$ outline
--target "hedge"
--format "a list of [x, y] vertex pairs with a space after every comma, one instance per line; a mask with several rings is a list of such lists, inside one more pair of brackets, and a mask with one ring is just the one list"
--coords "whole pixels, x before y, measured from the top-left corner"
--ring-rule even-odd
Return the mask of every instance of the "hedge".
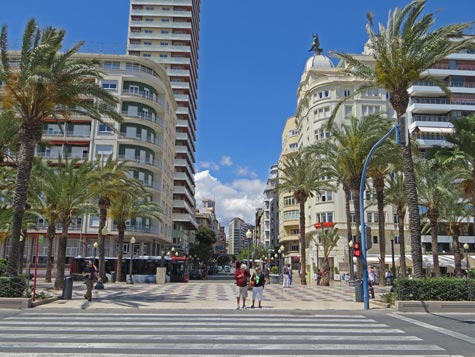
[[0, 279], [0, 297], [22, 297], [25, 295], [26, 287], [26, 282], [24, 277], [18, 276], [14, 276], [10, 277], [6, 276], [2, 276]]
[[475, 301], [475, 279], [444, 277], [440, 278], [420, 278], [410, 279], [408, 278], [396, 279], [394, 283], [395, 285], [394, 290], [397, 295], [397, 299], [403, 301], [413, 300], [424, 301]]

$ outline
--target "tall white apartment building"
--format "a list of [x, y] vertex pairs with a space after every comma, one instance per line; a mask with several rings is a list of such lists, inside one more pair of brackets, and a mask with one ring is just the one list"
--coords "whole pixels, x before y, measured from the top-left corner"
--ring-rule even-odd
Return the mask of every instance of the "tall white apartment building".
[[[105, 125], [85, 116], [75, 114], [67, 120], [52, 118], [44, 121], [42, 142], [36, 146], [35, 155], [54, 165], [58, 157], [92, 161], [99, 157], [126, 160], [129, 175], [140, 180], [149, 192], [153, 201], [159, 203], [163, 211], [161, 220], [138, 217], [126, 221], [125, 242], [123, 248], [117, 245], [117, 225], [112, 218], [108, 218], [107, 225], [108, 232], [105, 243], [105, 256], [116, 256], [121, 248], [125, 255], [130, 254], [129, 237], [134, 236], [136, 240], [135, 249], [139, 255], [160, 255], [163, 246], [171, 243], [172, 227], [174, 162], [175, 150], [176, 104], [167, 74], [160, 65], [148, 59], [122, 55], [80, 54], [75, 57], [99, 59], [104, 74], [102, 79], [98, 80], [98, 84], [119, 99], [118, 110], [125, 120], [119, 124], [107, 118], [103, 118]], [[99, 221], [98, 215], [89, 214], [74, 217], [69, 230], [69, 237], [66, 253], [67, 257], [93, 256], [93, 243], [97, 240]], [[46, 236], [48, 221], [38, 217], [35, 231], [30, 232], [28, 240], [39, 235]], [[47, 247], [48, 243], [46, 239], [39, 242], [40, 263], [46, 262]], [[58, 242], [54, 240], [52, 252], [57, 252]], [[3, 255], [7, 255], [9, 247], [7, 243]], [[57, 232], [61, 231], [61, 225], [57, 225]], [[25, 252], [25, 256], [30, 256], [32, 252]], [[33, 245], [27, 244], [29, 250]]]
[[195, 157], [198, 66], [199, 35], [200, 19], [200, 0], [131, 0], [127, 50], [128, 54], [148, 58], [161, 64], [164, 68], [169, 77], [177, 105], [176, 113], [177, 117], [175, 150], [175, 170], [173, 196], [173, 244], [182, 248], [187, 252], [189, 245], [194, 239], [194, 233], [198, 226], [195, 215], [196, 204], [195, 199], [194, 167]]
[[262, 217], [262, 227], [261, 242], [267, 250], [277, 246], [278, 242], [279, 224], [279, 196], [276, 187], [278, 183], [278, 165], [272, 165], [269, 174], [264, 192], [264, 197]]
[[[453, 132], [451, 120], [475, 114], [475, 49], [453, 54], [420, 75], [424, 80], [419, 81], [409, 88], [409, 93], [411, 97], [407, 113], [408, 125], [412, 135], [416, 140], [422, 151], [433, 146], [447, 146], [446, 135]], [[461, 244], [468, 243], [471, 251], [475, 248], [475, 233], [472, 225], [467, 224], [460, 239]], [[447, 235], [446, 230], [442, 228], [438, 237], [439, 250], [448, 252], [453, 251], [452, 244], [452, 237]], [[435, 85], [432, 79], [445, 82], [451, 93], [451, 97], [447, 97], [439, 87]], [[422, 235], [423, 251], [431, 252], [431, 235]]]

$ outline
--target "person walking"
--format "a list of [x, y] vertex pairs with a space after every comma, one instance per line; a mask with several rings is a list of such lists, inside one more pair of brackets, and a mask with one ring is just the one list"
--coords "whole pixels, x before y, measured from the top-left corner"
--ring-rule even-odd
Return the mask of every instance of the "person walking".
[[265, 282], [266, 284], [270, 284], [270, 272], [267, 264], [264, 265], [263, 273], [265, 278]]
[[246, 307], [245, 303], [248, 295], [247, 280], [248, 277], [250, 277], [250, 273], [247, 269], [247, 265], [243, 264], [241, 264], [239, 271], [237, 268], [234, 277], [237, 286], [236, 290], [237, 304], [237, 310], [241, 309], [240, 308], [240, 300], [242, 297], [242, 308], [245, 309]]
[[290, 286], [290, 280], [289, 275], [290, 271], [288, 265], [284, 265], [283, 274], [283, 288], [286, 288]]
[[95, 281], [97, 277], [97, 271], [92, 262], [92, 261], [88, 260], [86, 265], [82, 273], [86, 286], [86, 293], [83, 297], [89, 301], [93, 300], [92, 299], [92, 291], [94, 284]]
[[289, 276], [289, 286], [293, 286], [292, 285], [293, 278], [292, 273], [293, 275], [292, 270], [291, 264], [288, 264]]
[[257, 298], [258, 302], [258, 308], [262, 308], [263, 291], [265, 284], [265, 277], [260, 268], [256, 266], [256, 271], [251, 277], [251, 282], [255, 282], [254, 283], [252, 291], [252, 303], [251, 308], [255, 308], [255, 301]]

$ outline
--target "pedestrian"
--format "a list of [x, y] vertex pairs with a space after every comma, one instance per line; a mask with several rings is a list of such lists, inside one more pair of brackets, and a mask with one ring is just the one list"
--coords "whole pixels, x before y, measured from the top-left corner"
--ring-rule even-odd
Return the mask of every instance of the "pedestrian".
[[245, 309], [246, 307], [245, 303], [248, 295], [247, 280], [248, 277], [250, 277], [250, 273], [247, 269], [247, 265], [243, 264], [242, 264], [239, 269], [237, 269], [234, 275], [234, 278], [236, 282], [237, 288], [236, 292], [237, 298], [237, 310], [241, 309], [240, 308], [240, 300], [242, 297], [242, 308]]
[[86, 293], [83, 297], [89, 301], [93, 300], [92, 299], [92, 290], [97, 277], [97, 271], [95, 267], [92, 262], [92, 261], [88, 260], [86, 266], [82, 273], [86, 286]]
[[284, 265], [283, 274], [283, 288], [286, 288], [290, 286], [290, 280], [289, 275], [290, 271], [288, 265]]
[[376, 281], [376, 272], [374, 266], [370, 266], [370, 268], [368, 274], [368, 279], [372, 286], [373, 285], [374, 285]]
[[264, 266], [263, 273], [265, 278], [265, 282], [266, 284], [270, 284], [270, 272], [268, 268], [268, 266], [266, 263]]
[[262, 308], [263, 291], [265, 284], [265, 277], [260, 268], [256, 267], [256, 271], [251, 277], [251, 282], [253, 282], [252, 295], [252, 303], [251, 308], [255, 308], [255, 301], [257, 298], [258, 302], [258, 308]]
[[289, 286], [292, 286], [293, 276], [291, 264], [286, 264], [288, 265], [289, 275]]
[[320, 282], [323, 274], [322, 269], [319, 269], [317, 273], [317, 285], [320, 285]]

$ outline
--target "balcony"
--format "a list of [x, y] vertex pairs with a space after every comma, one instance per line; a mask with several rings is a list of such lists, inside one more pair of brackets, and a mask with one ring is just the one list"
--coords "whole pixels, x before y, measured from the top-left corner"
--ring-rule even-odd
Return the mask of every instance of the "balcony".
[[192, 215], [185, 213], [173, 213], [172, 218], [173, 222], [188, 223], [190, 226], [195, 228], [196, 229], [198, 228], [198, 224], [194, 215]]
[[120, 160], [137, 163], [152, 166], [157, 168], [162, 169], [162, 165], [161, 161], [148, 158], [141, 157], [139, 156], [131, 157], [124, 155], [118, 155], [118, 159]]
[[145, 28], [153, 27], [154, 28], [162, 28], [183, 29], [191, 29], [191, 22], [176, 22], [172, 21], [168, 22], [156, 21], [134, 20], [131, 20], [130, 23], [131, 26], [137, 26]]
[[470, 99], [462, 100], [451, 100], [446, 98], [442, 98], [412, 97], [411, 102], [407, 110], [414, 113], [418, 113], [439, 114], [448, 113], [452, 111], [475, 111], [475, 99], [471, 100]]
[[191, 11], [165, 11], [157, 9], [155, 10], [147, 10], [131, 9], [131, 16], [141, 16], [150, 18], [151, 17], [161, 17], [190, 18], [191, 20], [192, 15]]
[[[412, 95], [425, 96], [441, 96], [445, 93], [434, 83], [430, 81], [417, 81], [408, 89], [408, 93], [412, 96]], [[446, 83], [449, 89], [452, 93], [456, 93], [475, 94], [475, 82], [455, 82], [451, 81]]]
[[[159, 5], [182, 6], [192, 6], [192, 0], [161, 0]], [[155, 0], [131, 0], [132, 5], [133, 4], [146, 5], [157, 5], [157, 1]]]
[[163, 148], [163, 141], [157, 138], [145, 137], [140, 136], [136, 135], [134, 136], [132, 135], [122, 134], [119, 137], [120, 139], [124, 139], [138, 141], [155, 145], [161, 148]]
[[130, 113], [127, 111], [122, 111], [122, 115], [127, 117], [143, 119], [156, 124], [160, 126], [163, 130], [164, 126], [164, 119], [160, 117], [156, 116], [155, 117], [153, 116], [149, 113], [143, 113], [145, 112], [139, 113]]
[[147, 91], [140, 91], [132, 90], [128, 89], [130, 90], [124, 90], [122, 94], [125, 95], [129, 95], [138, 97], [143, 98], [148, 100], [159, 104], [163, 106], [165, 106], [165, 101], [157, 96]]
[[150, 45], [140, 44], [129, 44], [127, 48], [131, 51], [160, 52], [174, 52], [174, 53], [178, 52], [189, 53], [190, 51], [190, 47], [188, 46], [179, 46], [165, 45], [161, 45], [159, 43]]

